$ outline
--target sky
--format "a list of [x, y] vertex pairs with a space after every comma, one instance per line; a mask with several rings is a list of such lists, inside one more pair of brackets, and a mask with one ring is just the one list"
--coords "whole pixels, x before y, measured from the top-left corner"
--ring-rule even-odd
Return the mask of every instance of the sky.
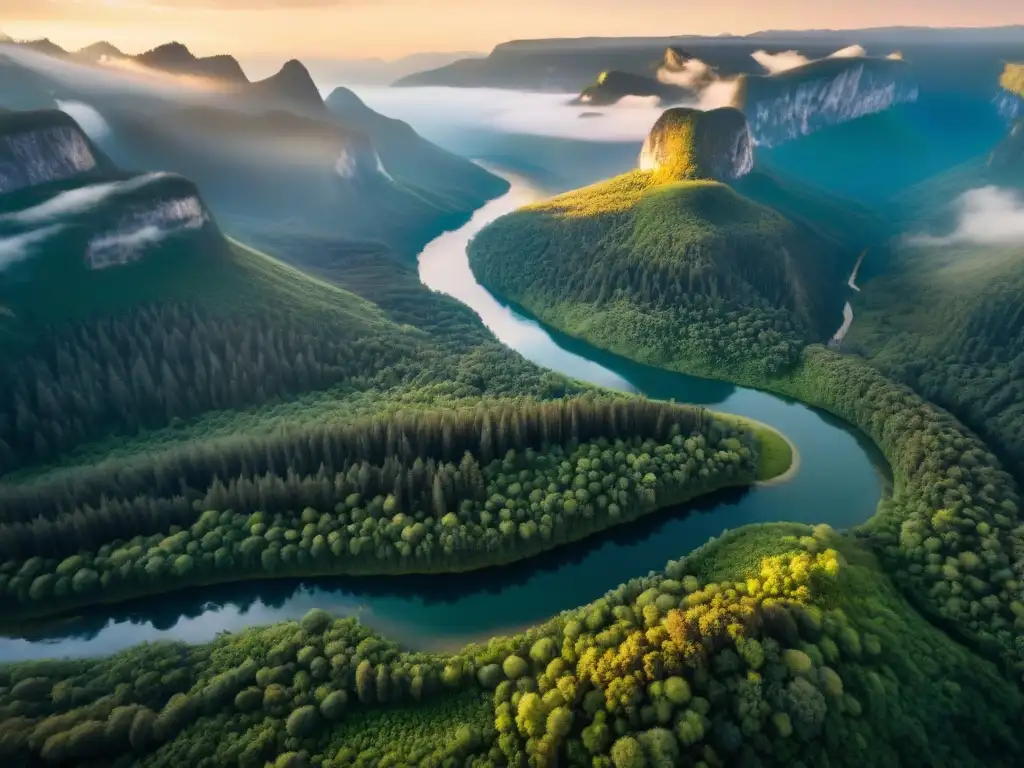
[[898, 25], [943, 26], [989, 26], [1024, 23], [1024, 4], [1018, 0], [804, 0], [685, 2], [681, 0], [391, 0], [0, 0], [0, 30], [18, 39], [46, 37], [72, 50], [105, 39], [128, 53], [137, 53], [173, 39], [186, 44], [198, 55], [214, 54], [303, 56], [390, 59], [421, 51], [490, 50], [496, 43], [516, 38], [746, 33], [762, 29], [843, 28]]

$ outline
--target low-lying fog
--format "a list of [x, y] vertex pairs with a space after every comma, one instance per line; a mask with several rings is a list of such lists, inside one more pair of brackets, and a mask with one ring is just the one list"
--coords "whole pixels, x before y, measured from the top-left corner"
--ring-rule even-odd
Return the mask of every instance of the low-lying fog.
[[[578, 94], [569, 93], [557, 94], [478, 88], [422, 87], [400, 88], [352, 86], [352, 90], [371, 108], [383, 114], [409, 123], [428, 139], [457, 130], [478, 130], [517, 134], [527, 134], [599, 142], [642, 142], [665, 107], [659, 105], [657, 98], [627, 97], [613, 107], [595, 107], [569, 104]], [[325, 98], [334, 90], [335, 84], [318, 86]]]

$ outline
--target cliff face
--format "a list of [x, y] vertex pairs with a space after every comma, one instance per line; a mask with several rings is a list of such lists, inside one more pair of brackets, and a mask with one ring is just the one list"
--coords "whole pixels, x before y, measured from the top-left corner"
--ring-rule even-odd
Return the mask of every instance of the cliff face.
[[741, 79], [736, 105], [746, 114], [755, 143], [769, 148], [828, 127], [886, 110], [895, 105], [917, 100], [918, 88], [909, 80], [907, 66], [903, 61], [859, 58], [837, 58], [820, 60], [779, 74], [761, 77], [748, 76]]
[[151, 173], [132, 176], [119, 170], [77, 183], [73, 178], [55, 187], [23, 189], [5, 198], [4, 214], [0, 219], [0, 239], [32, 245], [16, 258], [31, 274], [35, 256], [50, 256], [64, 260], [69, 266], [76, 262], [89, 270], [107, 269], [141, 260], [167, 246], [205, 236], [221, 236], [194, 183], [175, 174]]
[[364, 182], [379, 175], [390, 178], [370, 138], [358, 132], [350, 132], [346, 135], [341, 149], [335, 163], [335, 171], [341, 178], [356, 182]]
[[994, 100], [997, 109], [1001, 116], [1011, 123], [1019, 118], [1024, 117], [1024, 64], [1014, 63], [1006, 63], [999, 82], [1000, 89]]
[[96, 170], [99, 163], [90, 143], [77, 124], [64, 113], [56, 111], [0, 114], [0, 193], [11, 192], [55, 181], [65, 180]]
[[104, 269], [124, 265], [143, 258], [154, 248], [175, 237], [197, 233], [213, 221], [195, 189], [187, 189], [187, 183], [182, 178], [169, 186], [156, 181], [136, 199], [118, 206], [112, 214], [90, 234], [85, 246], [84, 259], [90, 269]]
[[650, 132], [641, 151], [639, 166], [641, 170], [654, 172], [664, 181], [691, 179], [712, 179], [722, 181], [731, 181], [747, 175], [753, 168], [753, 142], [747, 121], [742, 113], [732, 108], [722, 108], [706, 112], [687, 108], [674, 108], [663, 113]]

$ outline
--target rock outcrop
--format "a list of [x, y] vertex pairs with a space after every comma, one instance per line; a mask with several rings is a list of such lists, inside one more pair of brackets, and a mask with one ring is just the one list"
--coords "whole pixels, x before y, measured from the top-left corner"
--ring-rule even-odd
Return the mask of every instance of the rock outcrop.
[[64, 113], [56, 110], [42, 110], [33, 112], [10, 112], [0, 116], [0, 193], [12, 192], [50, 182], [65, 180], [97, 170], [100, 162], [89, 140], [75, 121]]
[[687, 179], [711, 179], [721, 181], [732, 181], [747, 175], [753, 168], [753, 144], [747, 120], [741, 112], [732, 108], [723, 108], [707, 111], [685, 108], [672, 108], [663, 113], [650, 132], [641, 151], [639, 166], [641, 170], [650, 171], [666, 182]]
[[999, 81], [1000, 89], [994, 100], [997, 109], [1002, 117], [1011, 123], [1024, 116], [1024, 64], [1016, 63], [1007, 63]]

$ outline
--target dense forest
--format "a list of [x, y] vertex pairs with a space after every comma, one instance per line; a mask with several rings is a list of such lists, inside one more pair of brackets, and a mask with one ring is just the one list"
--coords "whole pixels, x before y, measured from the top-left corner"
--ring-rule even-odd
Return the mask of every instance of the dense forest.
[[804, 351], [804, 363], [787, 377], [765, 383], [768, 387], [785, 392], [834, 413], [868, 434], [884, 453], [894, 473], [894, 493], [881, 501], [877, 513], [860, 532], [875, 546], [888, 572], [916, 605], [977, 650], [1002, 662], [1018, 682], [1024, 680], [1024, 566], [1018, 554], [1024, 550], [1019, 515], [1020, 498], [1014, 481], [987, 447], [951, 415], [926, 401], [905, 386], [894, 383], [862, 360], [813, 346]]
[[[731, 185], [710, 181], [704, 156], [722, 148], [666, 133], [660, 173], [636, 172], [523, 209], [488, 226], [470, 244], [470, 262], [482, 283], [565, 331], [644, 363], [722, 378], [791, 396], [836, 415], [872, 439], [892, 466], [893, 488], [867, 523], [849, 532], [793, 524], [747, 525], [536, 627], [447, 654], [406, 650], [357, 622], [314, 610], [301, 620], [250, 629], [199, 645], [158, 641], [103, 658], [0, 664], [0, 757], [17, 766], [123, 766], [597, 768], [1019, 765], [1024, 751], [1024, 537], [1016, 477], [1024, 479], [1024, 310], [1013, 248], [941, 249], [902, 247], [858, 301], [853, 329], [842, 356], [817, 345], [838, 327], [848, 271], [866, 241], [883, 236], [863, 208], [818, 227], [815, 222], [843, 203], [757, 169]], [[470, 309], [422, 287], [403, 247], [285, 227], [243, 229], [283, 262], [224, 238], [211, 218], [196, 237], [170, 240], [150, 256], [101, 270], [64, 245], [12, 264], [0, 281], [0, 625], [9, 630], [66, 617], [91, 606], [225, 582], [283, 577], [455, 573], [518, 561], [724, 488], [748, 486], [788, 469], [789, 443], [772, 429], [691, 406], [604, 393], [538, 368], [497, 342]], [[70, 178], [3, 197], [5, 222], [81, 182]], [[408, 132], [339, 94], [335, 110], [354, 110], [400, 145]], [[101, 155], [96, 179], [119, 180]], [[193, 184], [177, 177], [169, 183], [198, 196]]]
[[51, 613], [100, 599], [107, 601], [194, 584], [280, 575], [353, 574], [460, 571], [519, 559], [721, 487], [750, 484], [758, 475], [760, 445], [755, 435], [737, 422], [714, 419], [701, 410], [635, 399], [601, 400], [587, 397], [532, 405], [483, 408], [462, 412], [417, 412], [309, 430], [269, 440], [208, 447], [205, 451], [67, 473], [62, 482], [48, 481], [3, 487], [0, 520], [0, 590], [6, 615]]
[[522, 209], [489, 225], [470, 244], [472, 270], [484, 285], [568, 333], [650, 364], [722, 377], [733, 371], [769, 374], [793, 365], [803, 343], [825, 339], [841, 324], [841, 292], [847, 267], [841, 251], [833, 244], [716, 182], [690, 181], [655, 184], [651, 173], [635, 172]]
[[865, 549], [828, 528], [781, 525], [743, 528], [669, 564], [664, 572], [632, 580], [596, 601], [518, 635], [493, 639], [451, 655], [406, 652], [354, 622], [313, 610], [304, 619], [222, 637], [207, 646], [153, 643], [100, 660], [30, 662], [0, 669], [0, 753], [15, 765], [142, 766], [216, 765], [263, 766], [598, 766], [610, 768], [748, 765], [1013, 765], [1020, 750], [1022, 694], [994, 669], [927, 624], [903, 603]]
[[1011, 245], [967, 245], [909, 245], [897, 252], [895, 263], [871, 281], [856, 303], [856, 319], [846, 342], [846, 349], [863, 355], [887, 375], [910, 386], [931, 401], [951, 411], [984, 438], [988, 444], [1002, 456], [1017, 478], [1024, 478], [1024, 268], [1019, 247]]

